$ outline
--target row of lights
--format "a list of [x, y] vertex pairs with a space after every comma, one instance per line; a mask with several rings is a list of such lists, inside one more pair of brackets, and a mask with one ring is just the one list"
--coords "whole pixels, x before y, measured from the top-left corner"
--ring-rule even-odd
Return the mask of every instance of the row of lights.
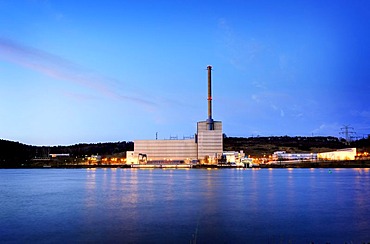
[[123, 158], [118, 159], [120, 158], [102, 158], [103, 163], [104, 162], [109, 162], [107, 161], [114, 162], [124, 162], [127, 160]]

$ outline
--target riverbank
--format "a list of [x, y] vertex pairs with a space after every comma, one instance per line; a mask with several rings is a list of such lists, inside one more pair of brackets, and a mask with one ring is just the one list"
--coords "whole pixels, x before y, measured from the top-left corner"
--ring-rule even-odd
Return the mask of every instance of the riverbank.
[[276, 162], [276, 164], [261, 164], [260, 167], [263, 168], [370, 168], [370, 160], [347, 160], [345, 161], [325, 161], [307, 162], [285, 163], [284, 161], [280, 162]]
[[[26, 169], [35, 168], [41, 168], [45, 169], [54, 168], [64, 168], [68, 169], [83, 168], [135, 168], [133, 169], [142, 168], [182, 168], [203, 169], [207, 169], [211, 168], [215, 169], [238, 168], [234, 166], [228, 166], [208, 165], [204, 164], [190, 165], [183, 164], [173, 165], [155, 165], [155, 167], [151, 165], [137, 165], [133, 166], [124, 164], [120, 165], [78, 165], [64, 164], [60, 164], [50, 165], [46, 164], [41, 166], [26, 166], [26, 165], [18, 167], [0, 167], [0, 169], [13, 168], [28, 168]], [[329, 161], [307, 162], [297, 162], [293, 163], [291, 162], [287, 163], [283, 161], [281, 162], [277, 162], [274, 164], [260, 164], [260, 168], [324, 168], [370, 168], [370, 160], [349, 160], [345, 161]]]

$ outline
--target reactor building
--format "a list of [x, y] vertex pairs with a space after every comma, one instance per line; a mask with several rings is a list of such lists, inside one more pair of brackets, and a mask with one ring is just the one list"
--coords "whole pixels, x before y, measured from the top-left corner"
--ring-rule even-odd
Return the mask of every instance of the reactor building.
[[221, 158], [223, 151], [223, 142], [222, 121], [214, 121], [212, 115], [212, 84], [211, 80], [212, 66], [207, 66], [208, 76], [208, 95], [207, 99], [208, 103], [208, 116], [206, 120], [197, 122], [197, 130], [195, 136], [190, 139], [184, 139], [152, 140], [134, 140], [134, 151], [127, 151], [126, 164], [143, 164], [172, 162], [177, 163], [181, 162], [188, 163], [196, 161], [203, 163], [217, 163], [217, 159]]

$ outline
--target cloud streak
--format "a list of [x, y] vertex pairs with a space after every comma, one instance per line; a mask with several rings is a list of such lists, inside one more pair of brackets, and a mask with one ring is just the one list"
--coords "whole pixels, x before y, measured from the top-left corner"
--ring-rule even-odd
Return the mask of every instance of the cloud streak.
[[232, 27], [225, 18], [220, 18], [218, 24], [222, 37], [222, 49], [231, 65], [240, 70], [246, 71], [245, 70], [252, 66], [255, 68], [259, 65], [259, 60], [262, 56], [266, 55], [267, 47], [260, 41], [253, 38], [245, 39], [239, 35], [235, 33]]
[[155, 106], [154, 102], [134, 96], [125, 95], [112, 88], [117, 81], [113, 79], [105, 77], [84, 68], [72, 62], [57, 55], [55, 55], [39, 49], [22, 45], [12, 40], [4, 38], [0, 38], [0, 59], [13, 63], [59, 80], [67, 81], [84, 86], [105, 96], [113, 99], [126, 100], [146, 106]]

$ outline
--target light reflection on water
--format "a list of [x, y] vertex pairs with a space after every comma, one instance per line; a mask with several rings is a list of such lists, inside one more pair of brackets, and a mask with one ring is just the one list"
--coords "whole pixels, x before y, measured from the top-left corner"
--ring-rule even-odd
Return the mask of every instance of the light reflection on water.
[[160, 243], [165, 242], [188, 243], [194, 239], [199, 243], [337, 243], [352, 242], [357, 243], [370, 242], [370, 173], [368, 169], [268, 169], [249, 170], [231, 169], [214, 170], [136, 169], [45, 169], [22, 170], [0, 170], [0, 191], [2, 199], [2, 205], [0, 209], [0, 242], [107, 242]]

